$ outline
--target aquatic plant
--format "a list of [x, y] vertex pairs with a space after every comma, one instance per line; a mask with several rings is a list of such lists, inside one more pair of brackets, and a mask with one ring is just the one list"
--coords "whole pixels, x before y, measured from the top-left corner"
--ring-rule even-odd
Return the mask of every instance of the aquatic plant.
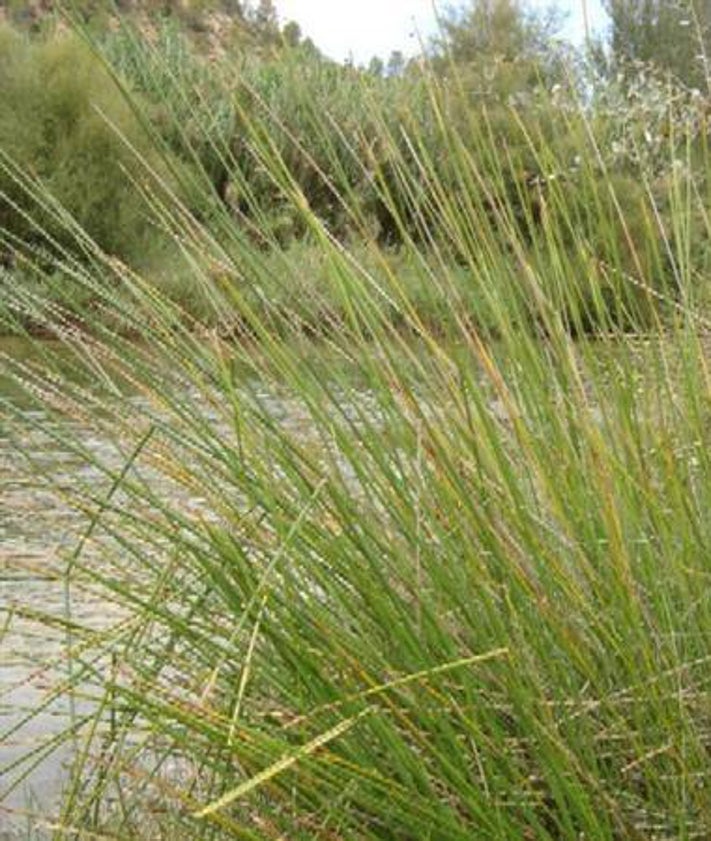
[[[643, 226], [628, 225], [623, 182], [607, 169], [584, 108], [558, 127], [577, 156], [576, 175], [529, 185], [540, 196], [539, 219], [515, 175], [519, 161], [488, 122], [473, 138], [468, 123], [449, 119], [439, 78], [424, 77], [439, 158], [414, 126], [392, 150], [392, 172], [413, 216], [407, 220], [378, 170], [373, 181], [401, 233], [406, 274], [369, 232], [347, 190], [335, 193], [364, 236], [357, 246], [338, 240], [304, 196], [299, 179], [269, 130], [273, 109], [245, 116], [251, 159], [307, 233], [319, 272], [303, 278], [304, 252], [258, 250], [238, 219], [213, 233], [168, 194], [152, 198], [152, 210], [200, 288], [214, 328], [186, 315], [148, 280], [85, 240], [92, 261], [65, 265], [68, 283], [95, 289], [100, 312], [92, 333], [77, 331], [40, 297], [13, 290], [10, 303], [56, 333], [79, 371], [91, 372], [96, 384], [52, 370], [52, 355], [38, 367], [6, 363], [41, 413], [26, 413], [7, 400], [7, 429], [73, 418], [116, 443], [112, 458], [97, 456], [65, 423], [61, 444], [92, 471], [62, 478], [53, 490], [85, 518], [85, 529], [65, 560], [69, 592], [85, 587], [119, 611], [104, 631], [90, 630], [68, 610], [65, 620], [67, 681], [56, 688], [83, 701], [64, 737], [80, 739], [75, 772], [57, 822], [57, 833], [114, 834], [122, 838], [360, 839], [612, 839], [705, 837], [711, 830], [708, 771], [711, 607], [703, 586], [710, 572], [709, 374], [689, 242], [690, 218], [704, 206], [686, 167], [669, 169], [667, 229], [651, 189], [639, 196]], [[564, 170], [557, 146], [520, 117], [521, 141], [545, 174]], [[669, 138], [669, 156], [690, 158], [684, 136]], [[38, 482], [52, 478], [26, 453]], [[311, 147], [287, 135], [299, 155]], [[443, 158], [459, 189], [442, 174]], [[278, 299], [279, 286], [299, 291]]]

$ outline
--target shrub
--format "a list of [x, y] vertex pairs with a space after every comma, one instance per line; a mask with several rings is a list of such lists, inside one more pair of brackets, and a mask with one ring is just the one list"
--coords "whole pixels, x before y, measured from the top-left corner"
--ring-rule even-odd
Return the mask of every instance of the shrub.
[[[0, 33], [0, 50], [4, 58], [0, 73], [0, 149], [4, 155], [0, 173], [0, 225], [7, 236], [20, 238], [52, 250], [71, 241], [63, 214], [68, 214], [104, 250], [131, 261], [140, 260], [157, 236], [147, 221], [143, 199], [131, 183], [131, 178], [140, 178], [146, 187], [147, 166], [165, 176], [165, 169], [150, 144], [131, 107], [100, 60], [76, 36], [58, 33], [35, 43], [5, 27]], [[41, 206], [34, 201], [35, 188], [20, 172], [39, 181], [47, 192]], [[58, 204], [53, 208], [48, 205], [47, 193]], [[136, 152], [144, 162], [138, 165]], [[34, 223], [24, 214], [32, 213]]]

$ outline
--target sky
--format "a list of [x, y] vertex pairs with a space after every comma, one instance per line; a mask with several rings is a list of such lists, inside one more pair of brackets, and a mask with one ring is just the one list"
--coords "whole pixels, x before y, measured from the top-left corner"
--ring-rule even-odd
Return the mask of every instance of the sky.
[[[356, 64], [366, 64], [374, 54], [387, 58], [394, 49], [407, 54], [417, 53], [421, 39], [427, 40], [436, 30], [435, 16], [432, 0], [274, 0], [282, 23], [292, 20], [298, 22], [304, 34], [312, 39], [325, 54], [341, 62], [352, 57]], [[584, 40], [583, 0], [557, 0], [557, 5], [569, 15], [563, 34], [573, 42], [580, 43]], [[605, 17], [600, 0], [586, 0], [591, 28], [599, 30], [604, 27]], [[548, 8], [551, 0], [528, 0], [529, 8]], [[438, 3], [444, 9], [451, 1]]]

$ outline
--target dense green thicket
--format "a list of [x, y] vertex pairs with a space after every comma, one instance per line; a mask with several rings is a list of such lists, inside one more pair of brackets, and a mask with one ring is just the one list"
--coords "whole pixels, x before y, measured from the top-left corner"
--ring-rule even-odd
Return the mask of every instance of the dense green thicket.
[[[430, 54], [386, 76], [378, 66], [368, 71], [329, 62], [297, 34], [280, 39], [269, 3], [239, 18], [261, 36], [207, 56], [176, 16], [140, 28], [134, 18], [92, 37], [95, 51], [58, 32], [30, 42], [6, 29], [3, 36], [10, 59], [0, 79], [9, 104], [0, 127], [0, 145], [25, 172], [35, 173], [100, 246], [133, 264], [151, 262], [158, 275], [173, 271], [173, 253], [186, 247], [164, 213], [165, 238], [147, 224], [148, 209], [126, 176], [152, 170], [167, 178], [185, 213], [210, 230], [218, 263], [246, 237], [259, 250], [282, 249], [326, 234], [344, 243], [413, 249], [477, 272], [492, 255], [509, 267], [513, 299], [521, 299], [518, 318], [529, 319], [530, 293], [518, 280], [523, 263], [539, 274], [556, 307], [576, 331], [617, 323], [639, 327], [678, 297], [679, 262], [691, 261], [695, 273], [704, 272], [709, 254], [706, 215], [697, 212], [691, 230], [675, 228], [671, 213], [683, 198], [680, 183], [702, 196], [706, 195], [706, 104], [703, 98], [648, 68], [616, 76], [595, 76], [601, 65], [587, 64], [551, 39], [556, 20], [526, 15], [514, 0], [472, 5], [470, 13], [451, 18]], [[31, 224], [18, 208], [28, 208], [26, 192], [5, 172], [3, 224], [7, 236], [33, 239]], [[569, 256], [567, 278], [556, 264], [562, 248]], [[190, 282], [169, 282], [183, 297]], [[596, 285], [589, 287], [590, 267], [595, 266]], [[613, 314], [604, 302], [613, 298], [618, 302]]]
[[670, 74], [677, 83], [709, 93], [710, 70], [709, 65], [709, 53], [711, 46], [711, 1], [702, 0], [606, 0], [606, 5], [611, 21], [613, 62], [623, 69], [626, 63], [633, 62], [652, 64]]
[[[20, 247], [20, 242], [50, 253], [77, 241], [67, 222], [68, 217], [103, 249], [133, 262], [140, 261], [156, 238], [155, 226], [149, 219], [138, 186], [148, 187], [147, 172], [165, 178], [167, 174], [164, 160], [156, 153], [138, 118], [101, 61], [75, 36], [63, 35], [45, 41], [33, 42], [7, 28], [0, 30], [0, 51], [4, 57], [0, 70], [0, 152], [0, 225], [6, 248]], [[36, 202], [39, 184], [52, 196]]]

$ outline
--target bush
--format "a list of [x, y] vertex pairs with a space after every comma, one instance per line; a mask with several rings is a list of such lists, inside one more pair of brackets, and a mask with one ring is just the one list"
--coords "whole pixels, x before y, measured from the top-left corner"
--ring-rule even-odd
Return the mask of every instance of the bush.
[[[4, 59], [0, 71], [0, 149], [4, 155], [0, 173], [0, 226], [6, 235], [52, 250], [69, 243], [66, 220], [60, 218], [66, 211], [100, 248], [131, 262], [141, 259], [157, 237], [147, 220], [143, 198], [130, 182], [137, 177], [147, 186], [146, 165], [165, 176], [165, 169], [152, 147], [131, 107], [100, 60], [76, 36], [59, 33], [34, 43], [6, 28], [0, 31], [0, 51]], [[58, 204], [55, 210], [34, 200], [36, 192], [26, 175], [40, 182]]]

